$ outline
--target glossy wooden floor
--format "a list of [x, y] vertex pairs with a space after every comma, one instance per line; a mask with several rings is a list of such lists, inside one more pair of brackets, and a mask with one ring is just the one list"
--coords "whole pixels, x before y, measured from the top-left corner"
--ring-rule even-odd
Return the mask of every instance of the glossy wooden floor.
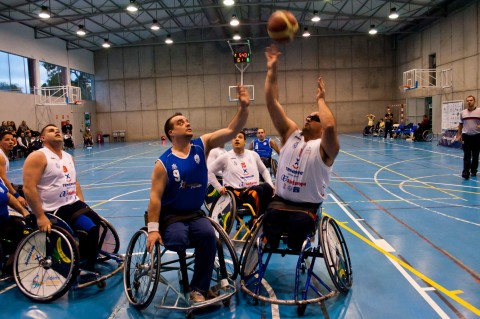
[[[437, 146], [436, 141], [415, 143], [402, 140], [385, 140], [375, 137], [365, 138], [359, 135], [341, 135], [341, 152], [335, 163], [330, 188], [330, 196], [323, 206], [326, 213], [337, 219], [348, 244], [353, 268], [353, 287], [347, 295], [335, 297], [322, 304], [308, 305], [304, 318], [403, 318], [477, 318], [480, 314], [480, 256], [479, 252], [480, 232], [480, 183], [476, 177], [466, 181], [461, 178], [462, 150]], [[78, 149], [74, 151], [78, 175], [88, 204], [113, 224], [119, 234], [122, 245], [120, 251], [124, 252], [133, 233], [143, 225], [143, 214], [147, 206], [152, 168], [156, 159], [168, 145], [153, 141], [138, 143], [110, 143], [90, 150]], [[161, 298], [157, 295], [150, 307], [141, 312], [130, 307], [124, 295], [121, 275], [108, 280], [106, 289], [102, 291], [95, 287], [72, 291], [67, 295], [50, 304], [39, 304], [30, 301], [20, 293], [12, 281], [0, 283], [0, 318], [6, 318], [147, 318], [183, 318], [185, 313], [156, 309], [153, 304]], [[244, 294], [238, 293], [228, 308], [218, 307], [197, 314], [195, 318], [297, 318], [296, 307], [265, 304], [252, 305]], [[294, 266], [292, 259], [277, 257], [269, 267], [267, 279], [275, 291], [290, 291]], [[11, 162], [10, 179], [20, 183], [23, 160]]]

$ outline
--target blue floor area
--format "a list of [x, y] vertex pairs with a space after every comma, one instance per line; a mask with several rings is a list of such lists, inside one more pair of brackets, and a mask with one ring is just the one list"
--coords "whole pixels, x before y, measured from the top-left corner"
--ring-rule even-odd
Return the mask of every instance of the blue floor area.
[[[438, 146], [436, 142], [411, 142], [403, 140], [386, 140], [358, 135], [340, 135], [341, 151], [335, 162], [328, 199], [323, 205], [325, 212], [339, 222], [349, 248], [353, 271], [353, 287], [347, 295], [339, 295], [320, 304], [308, 305], [304, 318], [365, 318], [369, 319], [400, 318], [476, 318], [480, 315], [480, 255], [477, 250], [480, 239], [480, 184], [477, 178], [461, 179], [463, 153], [460, 149]], [[114, 226], [119, 235], [121, 243], [120, 252], [124, 252], [133, 233], [145, 224], [143, 215], [148, 203], [151, 173], [156, 159], [168, 145], [153, 141], [146, 142], [110, 143], [90, 149], [77, 149], [73, 151], [79, 180], [87, 203]], [[57, 318], [70, 317], [82, 319], [91, 318], [184, 318], [186, 313], [155, 308], [162, 296], [158, 293], [148, 309], [138, 311], [130, 306], [124, 294], [122, 275], [117, 275], [107, 281], [107, 287], [102, 290], [95, 286], [71, 291], [63, 297], [49, 304], [35, 303], [24, 297], [11, 281], [0, 282], [0, 318]], [[246, 295], [239, 292], [228, 307], [215, 306], [196, 313], [195, 318], [297, 318], [296, 307], [261, 303], [254, 305]], [[276, 293], [283, 295], [293, 291], [294, 258], [274, 256], [267, 272], [266, 280]], [[9, 176], [12, 182], [21, 183], [22, 160], [11, 161]], [[324, 268], [321, 272], [329, 280]]]

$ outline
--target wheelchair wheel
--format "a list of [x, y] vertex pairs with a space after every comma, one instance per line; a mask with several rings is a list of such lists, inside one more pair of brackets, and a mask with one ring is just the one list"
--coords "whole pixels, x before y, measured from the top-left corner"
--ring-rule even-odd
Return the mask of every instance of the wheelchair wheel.
[[[120, 242], [119, 237], [116, 231], [110, 223], [105, 219], [101, 217], [99, 232], [99, 242], [100, 250], [112, 254], [117, 254], [119, 250], [120, 246]], [[109, 257], [105, 255], [100, 252], [99, 256], [97, 257], [97, 261], [101, 262], [105, 261], [109, 259]]]
[[276, 177], [277, 170], [278, 166], [278, 164], [277, 160], [276, 160], [272, 158], [271, 161], [271, 171], [273, 176]]
[[261, 240], [260, 236], [263, 235], [263, 214], [257, 222], [254, 227], [252, 236], [248, 239], [243, 248], [240, 259], [240, 275], [242, 279], [244, 279], [249, 276], [253, 274], [257, 268], [258, 262], [258, 252], [257, 248], [260, 243], [261, 246], [260, 240]]
[[33, 232], [25, 238], [19, 245], [15, 254], [14, 267], [14, 277], [17, 285], [23, 294], [32, 300], [39, 302], [49, 302], [57, 299], [64, 295], [70, 288], [73, 284], [79, 272], [79, 250], [74, 238], [66, 230], [53, 226], [50, 233], [37, 231]]
[[152, 301], [156, 292], [160, 275], [160, 269], [161, 265], [160, 256], [160, 244], [156, 242], [152, 253], [148, 253], [146, 246], [148, 234], [145, 226], [133, 235], [126, 252], [124, 274], [124, 289], [128, 300], [137, 310], [145, 309]]
[[224, 229], [226, 233], [230, 233], [231, 230], [235, 221], [236, 205], [235, 197], [232, 192], [228, 191], [226, 193], [218, 197], [212, 206], [209, 215], [209, 217], [220, 225]]
[[213, 280], [219, 281], [223, 279], [229, 278], [234, 281], [237, 277], [239, 272], [239, 263], [237, 255], [232, 243], [224, 229], [213, 219], [209, 218], [210, 221], [215, 231], [217, 238], [217, 253], [214, 266], [214, 277], [216, 274], [216, 278]]
[[349, 253], [343, 236], [338, 225], [333, 218], [323, 216], [320, 223], [319, 236], [320, 243], [323, 252], [325, 264], [331, 279], [336, 288], [342, 293], [347, 293], [352, 285], [352, 272]]
[[213, 205], [219, 196], [219, 194], [217, 190], [210, 184], [208, 184], [206, 194], [204, 200], [204, 205], [208, 212], [210, 212]]
[[429, 130], [425, 130], [422, 134], [422, 138], [423, 140], [428, 142], [432, 141], [433, 137], [433, 133]]

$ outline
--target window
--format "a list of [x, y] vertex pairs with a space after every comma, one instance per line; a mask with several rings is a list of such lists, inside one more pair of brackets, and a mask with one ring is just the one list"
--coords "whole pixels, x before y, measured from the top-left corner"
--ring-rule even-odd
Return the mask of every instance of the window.
[[32, 68], [33, 64], [33, 60], [28, 58], [0, 51], [0, 90], [5, 91], [23, 93], [33, 93], [29, 83], [33, 82], [33, 75], [34, 73]]
[[94, 100], [94, 75], [83, 72], [78, 70], [70, 69], [70, 78], [72, 86], [80, 87], [81, 91], [81, 95], [83, 100]]
[[41, 87], [63, 86], [67, 85], [66, 80], [66, 68], [61, 66], [56, 65], [45, 62], [40, 62], [40, 79]]

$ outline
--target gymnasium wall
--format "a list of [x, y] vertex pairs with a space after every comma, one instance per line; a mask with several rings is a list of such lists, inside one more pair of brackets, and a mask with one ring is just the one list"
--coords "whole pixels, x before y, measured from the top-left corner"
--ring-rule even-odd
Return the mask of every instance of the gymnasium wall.
[[[236, 104], [228, 101], [228, 86], [240, 82], [240, 72], [235, 68], [230, 50], [226, 44], [222, 47], [214, 43], [197, 44], [152, 45], [96, 51], [95, 58], [98, 126], [104, 131], [126, 129], [128, 140], [152, 139], [164, 135], [163, 128], [165, 120], [176, 111], [184, 113], [190, 120], [196, 133], [200, 134], [226, 126], [236, 111]], [[371, 112], [377, 114], [384, 113], [385, 106], [392, 102], [395, 92], [395, 82], [394, 59], [391, 38], [380, 36], [374, 38], [363, 36], [356, 36], [299, 38], [290, 44], [280, 47], [284, 54], [281, 58], [279, 70], [280, 99], [290, 117], [301, 126], [305, 116], [315, 109], [316, 80], [319, 75], [324, 76], [327, 86], [327, 100], [337, 118], [340, 132], [360, 132], [366, 123], [365, 115]], [[264, 84], [266, 71], [264, 50], [267, 43], [255, 41], [252, 50], [252, 62], [244, 74], [244, 84], [255, 84], [255, 101], [252, 102], [247, 127], [266, 127], [267, 133], [275, 134], [265, 105]]]
[[480, 75], [479, 71], [480, 61], [480, 3], [476, 2], [433, 24], [427, 29], [398, 41], [396, 52], [397, 77], [398, 85], [402, 85], [402, 75], [404, 71], [415, 69], [429, 69], [429, 55], [436, 54], [437, 69], [443, 70], [452, 68], [453, 72], [453, 87], [445, 89], [437, 88], [430, 88], [411, 90], [401, 96], [411, 101], [432, 95], [434, 103], [432, 107], [433, 114], [432, 119], [433, 129], [435, 133], [441, 132], [441, 101], [464, 100], [470, 94], [475, 96], [478, 104], [480, 97]]
[[[34, 30], [18, 23], [3, 23], [0, 28], [0, 50], [36, 60], [37, 67], [39, 60], [59, 65], [67, 68], [68, 78], [70, 73], [69, 69], [71, 68], [92, 74], [95, 73], [94, 67], [93, 52], [85, 50], [67, 50], [65, 41], [52, 38], [35, 39]], [[38, 130], [46, 124], [51, 123], [58, 125], [64, 120], [69, 119], [74, 126], [75, 131], [73, 135], [76, 144], [82, 143], [80, 129], [83, 123], [83, 111], [95, 112], [95, 101], [85, 101], [84, 105], [71, 107], [66, 105], [62, 106], [55, 106], [47, 107], [35, 106], [35, 96], [32, 94], [25, 94], [0, 91], [0, 122], [6, 120], [13, 120], [18, 126], [24, 119], [31, 129]], [[93, 117], [93, 129], [96, 133], [96, 124], [95, 117]], [[40, 76], [38, 66], [36, 78], [39, 83]], [[31, 86], [39, 86], [39, 84], [31, 83]]]

